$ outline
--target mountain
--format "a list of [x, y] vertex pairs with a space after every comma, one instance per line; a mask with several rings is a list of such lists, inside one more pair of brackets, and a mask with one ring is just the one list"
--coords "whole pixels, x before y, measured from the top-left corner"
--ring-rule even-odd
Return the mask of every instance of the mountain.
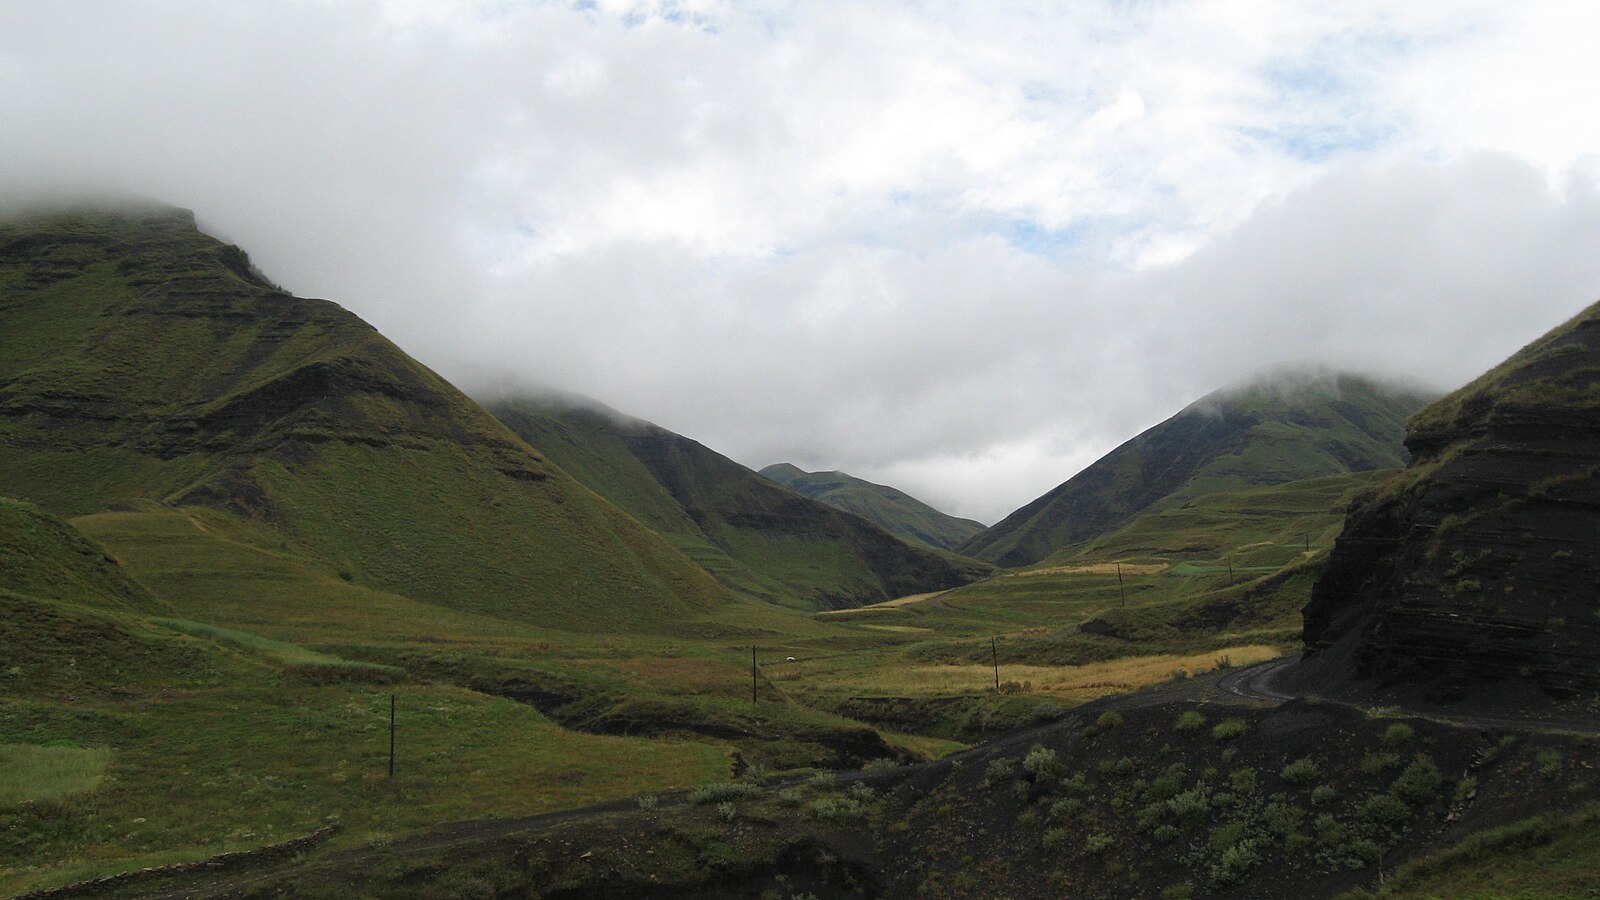
[[863, 518], [793, 492], [686, 437], [584, 400], [524, 397], [490, 402], [487, 408], [509, 428], [580, 481], [662, 535], [727, 585], [775, 603], [806, 608], [843, 608], [966, 584], [987, 571], [987, 566], [907, 544]]
[[1600, 689], [1600, 620], [1595, 613], [1595, 587], [1600, 575], [1600, 304], [1596, 304], [1515, 354], [1502, 365], [1414, 415], [1405, 442], [1413, 457], [1410, 467], [1353, 507], [1329, 563], [1304, 612], [1305, 661], [1297, 669], [1324, 690], [1338, 684], [1365, 689], [1420, 683], [1441, 699], [1451, 699], [1489, 682], [1532, 683], [1554, 696]]
[[869, 482], [838, 471], [808, 473], [789, 463], [778, 463], [759, 470], [759, 474], [813, 499], [869, 519], [903, 540], [922, 546], [952, 551], [984, 529], [981, 523], [948, 515], [894, 488]]
[[1140, 513], [1214, 492], [1278, 484], [1326, 475], [1399, 467], [1406, 462], [1401, 443], [1406, 416], [1430, 399], [1418, 391], [1392, 387], [1359, 376], [1286, 374], [1212, 393], [1122, 445], [1069, 480], [962, 545], [961, 553], [1010, 568], [1035, 563], [1063, 548], [1088, 541], [1127, 522]]
[[640, 630], [730, 601], [729, 592], [650, 531], [549, 463], [460, 392], [333, 302], [292, 297], [259, 275], [243, 251], [203, 235], [184, 209], [133, 207], [41, 214], [0, 223], [0, 495], [24, 498], [57, 515], [76, 516], [134, 502], [156, 501], [158, 510], [209, 509], [253, 525], [264, 552], [306, 560], [339, 579], [449, 608], [559, 627]]

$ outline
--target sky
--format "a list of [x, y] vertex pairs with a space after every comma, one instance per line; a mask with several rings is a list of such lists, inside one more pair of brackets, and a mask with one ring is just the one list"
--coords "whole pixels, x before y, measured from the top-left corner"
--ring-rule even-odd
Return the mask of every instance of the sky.
[[689, 436], [754, 468], [781, 461], [888, 482], [952, 513], [993, 523], [1209, 391], [1289, 365], [1351, 370], [1450, 390], [1600, 298], [1600, 4], [1588, 2], [1194, 0], [1077, 2], [520, 0], [8, 0], [0, 6], [0, 200], [132, 194], [192, 209], [207, 231], [245, 248], [263, 272], [296, 294], [336, 300], [474, 396], [549, 390], [577, 393]]

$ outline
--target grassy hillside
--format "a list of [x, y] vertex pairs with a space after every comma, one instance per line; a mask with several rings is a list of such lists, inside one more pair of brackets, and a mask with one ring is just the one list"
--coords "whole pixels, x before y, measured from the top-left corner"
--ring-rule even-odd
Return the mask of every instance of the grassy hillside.
[[86, 538], [73, 527], [27, 503], [0, 497], [0, 590], [37, 597], [70, 599], [76, 603], [131, 612], [160, 613], [168, 608], [128, 574], [104, 548]]
[[95, 512], [133, 497], [222, 511], [276, 533], [303, 560], [350, 582], [451, 608], [559, 626], [644, 629], [727, 602], [727, 591], [651, 532], [547, 462], [462, 394], [334, 303], [288, 296], [254, 273], [243, 253], [199, 233], [185, 212], [166, 209], [58, 215], [0, 224], [0, 423], [0, 490], [66, 516]]
[[876, 484], [837, 471], [808, 473], [790, 464], [780, 463], [760, 469], [760, 474], [804, 495], [871, 520], [891, 533], [913, 544], [952, 551], [984, 529], [981, 523], [948, 515], [894, 488]]
[[964, 553], [1007, 567], [1028, 565], [1110, 531], [1144, 511], [1172, 505], [1209, 493], [1278, 484], [1327, 475], [1397, 467], [1407, 462], [1401, 441], [1407, 416], [1429, 399], [1417, 392], [1385, 386], [1355, 375], [1318, 378], [1293, 377], [1281, 383], [1258, 382], [1214, 393], [1127, 442], [1079, 474], [969, 541], [961, 549]]
[[489, 403], [489, 409], [519, 436], [588, 486], [655, 530], [729, 586], [773, 602], [805, 609], [845, 607], [964, 584], [986, 571], [986, 566], [907, 544], [861, 517], [796, 494], [688, 438], [592, 404], [567, 400], [522, 398]]

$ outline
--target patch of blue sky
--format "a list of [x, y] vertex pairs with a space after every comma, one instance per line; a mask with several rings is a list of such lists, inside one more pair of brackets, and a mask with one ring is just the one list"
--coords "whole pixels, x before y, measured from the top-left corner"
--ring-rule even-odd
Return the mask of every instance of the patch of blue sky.
[[1334, 121], [1333, 122], [1287, 123], [1270, 127], [1249, 127], [1236, 130], [1251, 142], [1303, 162], [1323, 162], [1338, 156], [1371, 152], [1394, 140], [1400, 131], [1391, 121]]
[[972, 229], [981, 234], [998, 236], [1015, 249], [1028, 254], [1056, 261], [1080, 259], [1097, 251], [1110, 239], [1135, 229], [1131, 223], [1120, 221], [1115, 217], [1097, 216], [1080, 217], [1060, 226], [1049, 225], [1032, 218], [1017, 216], [990, 215], [975, 218]]

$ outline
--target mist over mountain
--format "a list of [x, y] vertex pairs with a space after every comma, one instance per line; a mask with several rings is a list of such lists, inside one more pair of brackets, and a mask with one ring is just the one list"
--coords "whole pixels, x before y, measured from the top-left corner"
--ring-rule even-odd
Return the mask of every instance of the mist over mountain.
[[1213, 392], [1124, 444], [1067, 481], [968, 541], [959, 549], [966, 554], [1003, 566], [1027, 566], [1061, 549], [1093, 539], [1144, 512], [1212, 492], [1278, 484], [1325, 475], [1399, 467], [1407, 460], [1401, 441], [1406, 417], [1430, 397], [1418, 389], [1393, 386], [1357, 375], [1278, 371], [1267, 377]]
[[693, 440], [589, 400], [559, 395], [491, 400], [487, 408], [517, 434], [580, 481], [662, 535], [727, 585], [779, 604], [812, 608], [846, 607], [965, 584], [982, 574], [987, 567], [908, 545], [867, 519], [788, 490]]
[[897, 489], [877, 484], [837, 471], [808, 473], [791, 464], [779, 463], [760, 469], [760, 474], [801, 493], [835, 507], [866, 517], [902, 539], [922, 546], [953, 550], [985, 528], [981, 523], [948, 515]]
[[707, 609], [730, 599], [725, 589], [654, 534], [578, 485], [440, 377], [413, 360], [365, 323], [331, 302], [291, 297], [260, 274], [243, 251], [202, 234], [187, 210], [121, 205], [107, 210], [35, 214], [0, 224], [0, 475], [0, 494], [27, 499], [58, 515], [78, 515], [148, 500], [171, 512], [196, 507], [220, 511], [280, 535], [331, 575], [427, 602], [518, 619], [650, 628], [659, 616]]
[[1406, 470], [1356, 504], [1304, 612], [1306, 659], [1297, 678], [1322, 690], [1375, 690], [1421, 686], [1436, 698], [1452, 699], [1499, 684], [1517, 692], [1531, 685], [1557, 698], [1600, 689], [1600, 619], [1595, 615], [1594, 592], [1600, 573], [1600, 304], [1595, 304], [1518, 352], [1498, 367], [1412, 416], [1405, 441], [1414, 459]]

